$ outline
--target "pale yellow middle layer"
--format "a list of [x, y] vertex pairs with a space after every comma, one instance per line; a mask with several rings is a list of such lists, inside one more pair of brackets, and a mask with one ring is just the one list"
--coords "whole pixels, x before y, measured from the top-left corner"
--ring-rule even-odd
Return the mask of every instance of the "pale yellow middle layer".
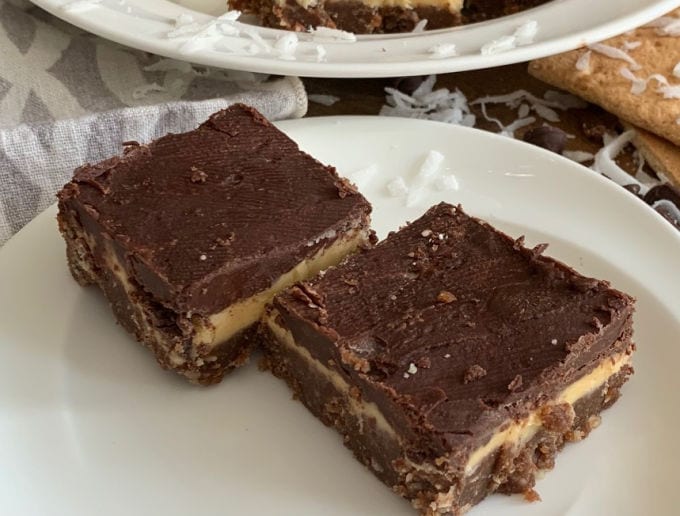
[[[378, 428], [389, 435], [398, 439], [398, 435], [376, 405], [372, 402], [358, 401], [349, 395], [350, 386], [342, 376], [328, 368], [312, 356], [307, 349], [297, 344], [289, 330], [280, 326], [276, 321], [276, 313], [271, 313], [264, 321], [272, 333], [282, 345], [301, 356], [316, 372], [324, 376], [341, 392], [346, 395], [352, 410], [360, 421], [367, 418], [374, 419]], [[466, 466], [466, 475], [471, 475], [483, 460], [502, 446], [520, 447], [531, 439], [543, 427], [539, 411], [535, 411], [520, 421], [505, 424], [498, 428], [489, 441], [472, 452]], [[620, 354], [605, 360], [588, 374], [571, 384], [558, 395], [550, 404], [555, 405], [566, 403], [573, 405], [598, 389], [604, 387], [607, 381], [632, 361], [630, 355]], [[412, 468], [435, 471], [435, 466], [428, 463], [420, 464], [411, 463]]]
[[195, 323], [195, 334], [193, 338], [193, 344], [211, 347], [225, 342], [235, 335], [253, 324], [262, 316], [265, 307], [277, 294], [295, 283], [309, 279], [328, 267], [338, 264], [344, 257], [356, 250], [358, 246], [367, 241], [367, 231], [362, 229], [356, 229], [338, 239], [329, 246], [321, 249], [312, 257], [299, 263], [296, 267], [280, 276], [275, 283], [268, 288], [246, 299], [233, 304], [221, 311], [210, 316], [207, 325], [200, 320]]

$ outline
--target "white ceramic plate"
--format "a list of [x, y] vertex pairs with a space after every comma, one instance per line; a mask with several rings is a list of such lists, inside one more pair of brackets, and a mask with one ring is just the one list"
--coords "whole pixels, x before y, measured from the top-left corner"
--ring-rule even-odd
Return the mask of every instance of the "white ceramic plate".
[[[63, 8], [75, 0], [31, 0], [37, 4], [63, 19], [94, 33], [129, 46], [186, 61], [226, 68], [276, 74], [327, 77], [382, 77], [439, 73], [484, 68], [532, 59], [573, 49], [584, 44], [599, 41], [644, 24], [680, 5], [680, 0], [554, 0], [540, 7], [518, 14], [478, 24], [420, 34], [382, 35], [360, 36], [356, 42], [323, 42], [327, 55], [323, 61], [317, 62], [316, 42], [310, 41], [310, 35], [302, 35], [293, 60], [284, 60], [274, 51], [261, 51], [251, 56], [247, 48], [253, 45], [253, 39], [244, 33], [245, 25], [239, 23], [240, 35], [204, 39], [186, 46], [189, 38], [168, 39], [166, 35], [173, 27], [177, 16], [190, 14], [197, 23], [206, 24], [225, 11], [226, 0], [105, 0], [89, 9], [74, 12]], [[528, 20], [537, 20], [539, 29], [533, 44], [492, 55], [480, 55], [480, 49], [484, 44], [512, 33]], [[437, 44], [456, 44], [458, 56], [434, 59], [428, 50]], [[280, 30], [250, 27], [270, 45], [288, 32]]]
[[[325, 427], [292, 399], [286, 386], [251, 363], [212, 388], [198, 388], [158, 368], [151, 354], [117, 326], [101, 294], [95, 288], [80, 288], [69, 275], [52, 207], [15, 236], [0, 253], [0, 514], [16, 516], [147, 516], [226, 515], [349, 516], [414, 515], [413, 510], [354, 460], [334, 431]], [[530, 505], [517, 498], [492, 496], [470, 513], [476, 515], [677, 515], [677, 444], [680, 347], [680, 295], [677, 260], [680, 255], [680, 234], [625, 190], [565, 159], [520, 142], [474, 130], [429, 122], [381, 118], [329, 118], [294, 121], [280, 124], [303, 148], [347, 174], [375, 163], [379, 172], [363, 189], [374, 205], [374, 225], [381, 237], [442, 199], [457, 203], [514, 235], [526, 234], [529, 243], [550, 242], [548, 253], [637, 296], [635, 376], [625, 387], [622, 399], [604, 415], [603, 424], [585, 442], [569, 446], [558, 459], [556, 468], [537, 484], [544, 502]], [[386, 195], [385, 182], [400, 174], [409, 182], [429, 148], [445, 154], [444, 167], [458, 179], [459, 190], [442, 192], [430, 189], [419, 205], [406, 209], [403, 200]]]

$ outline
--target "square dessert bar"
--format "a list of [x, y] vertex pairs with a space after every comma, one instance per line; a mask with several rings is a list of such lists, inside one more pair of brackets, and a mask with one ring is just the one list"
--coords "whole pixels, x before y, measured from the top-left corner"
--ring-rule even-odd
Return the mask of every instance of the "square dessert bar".
[[287, 381], [299, 399], [325, 423], [336, 428], [359, 460], [425, 515], [459, 515], [494, 491], [537, 497], [532, 488], [537, 471], [553, 468], [556, 453], [568, 441], [578, 441], [599, 424], [599, 412], [617, 399], [620, 387], [631, 373], [633, 299], [600, 281], [584, 277], [572, 269], [541, 254], [545, 245], [531, 249], [449, 204], [441, 204], [373, 248], [356, 254], [316, 279], [298, 284], [276, 297], [264, 320], [266, 367]]
[[213, 115], [193, 132], [167, 135], [147, 145], [128, 143], [122, 156], [77, 169], [71, 182], [59, 193], [59, 226], [67, 244], [67, 256], [72, 274], [81, 285], [96, 284], [104, 291], [120, 323], [153, 351], [160, 364], [204, 385], [218, 382], [228, 370], [245, 362], [254, 343], [255, 327], [269, 301], [283, 289], [337, 262], [368, 241], [370, 204], [331, 168], [300, 151], [296, 144], [253, 109], [239, 104]]

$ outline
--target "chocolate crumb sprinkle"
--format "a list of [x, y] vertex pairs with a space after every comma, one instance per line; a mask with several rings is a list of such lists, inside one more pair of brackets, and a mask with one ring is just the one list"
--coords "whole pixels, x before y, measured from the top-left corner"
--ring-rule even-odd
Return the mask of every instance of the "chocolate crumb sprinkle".
[[465, 372], [463, 379], [463, 383], [467, 384], [480, 379], [486, 376], [488, 371], [478, 364], [474, 364], [468, 368]]

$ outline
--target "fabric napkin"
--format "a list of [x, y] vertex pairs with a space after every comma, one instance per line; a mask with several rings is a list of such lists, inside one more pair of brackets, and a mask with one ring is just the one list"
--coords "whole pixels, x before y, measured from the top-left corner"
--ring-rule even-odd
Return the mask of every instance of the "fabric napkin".
[[301, 117], [307, 112], [307, 97], [301, 81], [294, 77], [274, 78], [252, 73], [211, 69], [163, 58], [121, 46], [86, 33], [52, 16], [25, 0], [0, 0], [0, 245], [43, 210], [55, 201], [55, 194], [70, 177], [74, 168], [87, 162], [95, 162], [120, 152], [122, 141], [133, 140], [146, 142], [169, 132], [181, 132], [194, 128], [212, 113], [235, 102], [251, 104], [271, 120]]

